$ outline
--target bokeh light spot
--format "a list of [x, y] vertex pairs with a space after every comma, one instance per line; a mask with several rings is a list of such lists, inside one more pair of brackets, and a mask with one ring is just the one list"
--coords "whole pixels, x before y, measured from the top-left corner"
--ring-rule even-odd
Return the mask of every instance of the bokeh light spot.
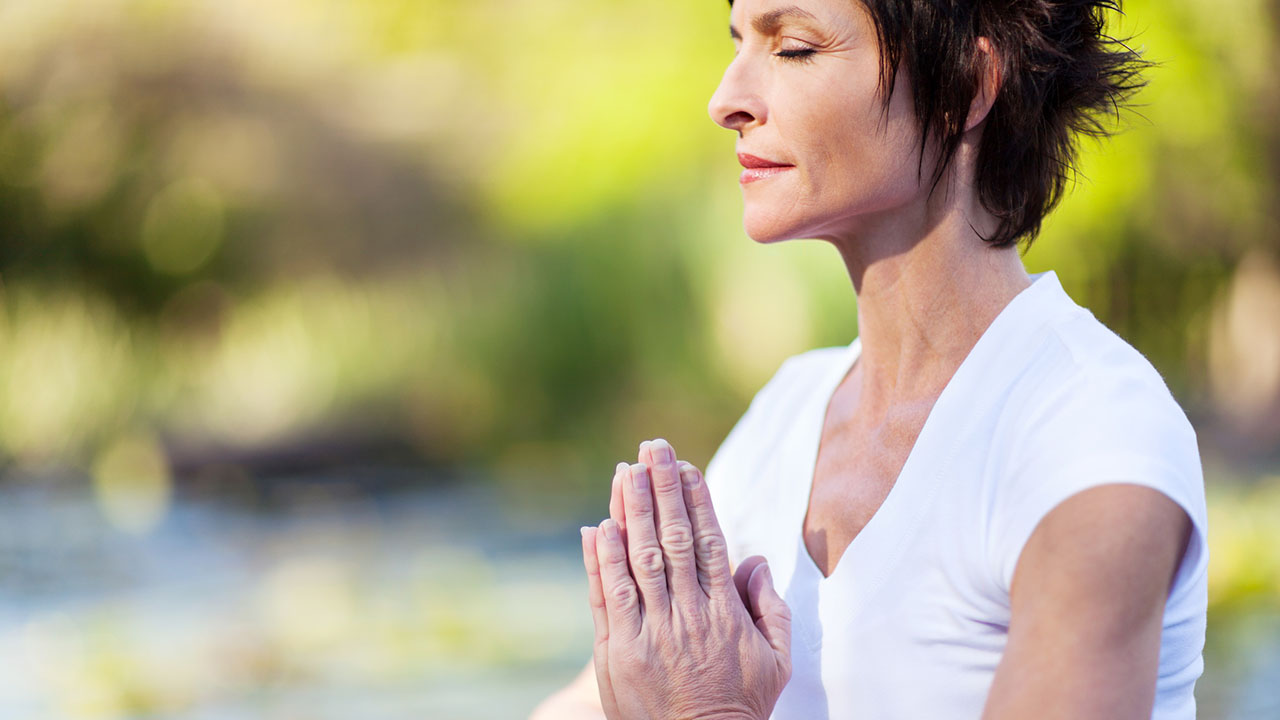
[[164, 452], [154, 438], [141, 434], [122, 437], [107, 447], [94, 462], [92, 475], [96, 499], [101, 510], [112, 525], [125, 532], [144, 534], [157, 525], [163, 518], [169, 506], [172, 488], [168, 462]]
[[222, 241], [224, 208], [221, 196], [213, 186], [201, 179], [185, 179], [172, 184], [156, 195], [149, 205], [142, 230], [142, 246], [147, 260], [157, 271], [172, 275], [186, 274], [198, 269], [208, 261]]

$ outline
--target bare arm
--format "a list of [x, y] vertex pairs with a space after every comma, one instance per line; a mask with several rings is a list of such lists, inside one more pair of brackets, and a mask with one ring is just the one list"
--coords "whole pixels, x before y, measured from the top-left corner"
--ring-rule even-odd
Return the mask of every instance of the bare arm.
[[583, 671], [578, 674], [570, 684], [548, 697], [534, 709], [529, 720], [603, 720], [604, 714], [598, 692], [593, 662], [589, 660]]
[[983, 716], [984, 720], [1095, 718], [1101, 720], [1150, 718], [1154, 701], [1165, 602], [1193, 528], [1188, 517], [1178, 505], [1156, 490], [1136, 485], [1106, 485], [1078, 493], [1050, 512], [1033, 531], [1018, 561], [1010, 590], [1012, 613], [1007, 648], [995, 675]]

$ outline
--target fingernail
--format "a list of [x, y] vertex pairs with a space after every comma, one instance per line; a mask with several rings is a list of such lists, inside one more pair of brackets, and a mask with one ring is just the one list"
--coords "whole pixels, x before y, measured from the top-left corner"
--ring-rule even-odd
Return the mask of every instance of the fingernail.
[[691, 466], [686, 466], [681, 469], [680, 476], [683, 483], [686, 487], [696, 487], [698, 482], [698, 473], [696, 469]]
[[582, 526], [580, 529], [580, 533], [583, 538], [585, 539], [588, 530], [587, 526]]
[[607, 539], [611, 542], [617, 541], [619, 538], [618, 530], [616, 524], [610, 519], [603, 521], [601, 526]]
[[668, 442], [664, 439], [659, 438], [651, 442], [650, 450], [656, 464], [664, 466], [672, 464], [675, 458], [673, 450]]
[[620, 473], [629, 467], [629, 463], [621, 461], [615, 466], [615, 475]]
[[649, 490], [649, 479], [647, 467], [643, 464], [638, 463], [630, 466], [631, 474], [635, 490], [645, 492]]

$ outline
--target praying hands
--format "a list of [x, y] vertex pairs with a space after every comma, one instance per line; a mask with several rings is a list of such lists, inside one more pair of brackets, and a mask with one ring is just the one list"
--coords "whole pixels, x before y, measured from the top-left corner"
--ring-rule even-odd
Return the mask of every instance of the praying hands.
[[607, 719], [704, 719], [765, 720], [791, 674], [789, 608], [775, 590], [765, 558], [756, 555], [743, 561], [735, 573], [730, 570], [726, 545], [701, 474], [692, 464], [677, 460], [671, 446], [664, 439], [642, 443], [637, 464], [619, 463], [614, 473], [609, 517], [598, 526], [581, 529], [595, 635], [593, 658], [602, 705]]

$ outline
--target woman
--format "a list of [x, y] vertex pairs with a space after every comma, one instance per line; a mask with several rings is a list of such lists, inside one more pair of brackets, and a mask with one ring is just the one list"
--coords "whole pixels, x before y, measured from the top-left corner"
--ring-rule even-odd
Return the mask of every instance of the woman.
[[859, 337], [848, 347], [815, 350], [789, 359], [759, 394], [709, 464], [706, 482], [662, 440], [643, 444], [637, 465], [618, 465], [608, 520], [582, 532], [596, 638], [594, 660], [574, 684], [546, 701], [534, 716], [753, 718], [1192, 718], [1205, 629], [1207, 548], [1203, 483], [1193, 430], [1148, 361], [1070, 300], [1052, 272], [1028, 277], [1016, 248], [1032, 240], [1061, 192], [1073, 157], [1073, 134], [1103, 132], [1094, 119], [1134, 91], [1142, 60], [1103, 34], [1102, 16], [1111, 1], [737, 0], [729, 18], [737, 52], [708, 108], [715, 121], [736, 133], [747, 233], [758, 242], [820, 237], [839, 249], [857, 294]]

